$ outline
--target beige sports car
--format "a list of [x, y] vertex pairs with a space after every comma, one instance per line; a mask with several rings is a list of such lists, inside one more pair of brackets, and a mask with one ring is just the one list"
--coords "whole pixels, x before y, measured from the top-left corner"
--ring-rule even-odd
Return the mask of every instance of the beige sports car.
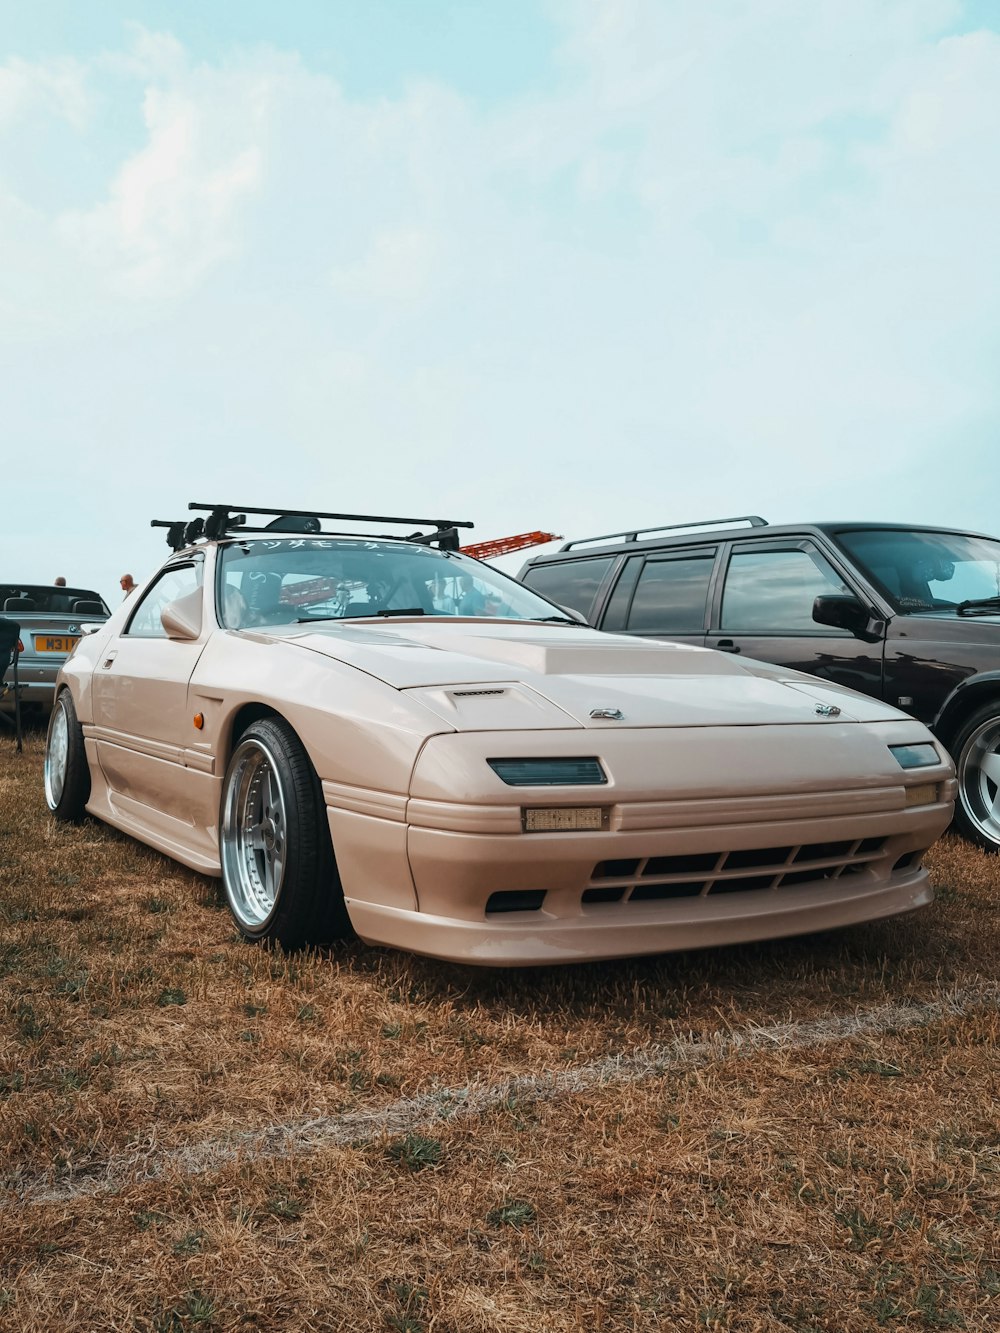
[[[955, 786], [952, 762], [921, 723], [871, 699], [805, 675], [704, 649], [596, 632], [514, 581], [459, 552], [455, 524], [394, 538], [357, 533], [395, 520], [194, 505], [209, 516], [168, 526], [173, 555], [107, 622], [83, 638], [59, 674], [45, 760], [45, 797], [57, 820], [79, 819], [85, 811], [199, 871], [222, 878], [226, 902], [245, 937], [290, 946], [329, 941], [352, 930], [366, 941], [478, 965], [524, 965], [607, 958], [782, 936], [876, 919], [918, 908], [933, 896], [921, 857], [951, 820]], [[329, 519], [349, 520], [354, 532], [323, 531]]]

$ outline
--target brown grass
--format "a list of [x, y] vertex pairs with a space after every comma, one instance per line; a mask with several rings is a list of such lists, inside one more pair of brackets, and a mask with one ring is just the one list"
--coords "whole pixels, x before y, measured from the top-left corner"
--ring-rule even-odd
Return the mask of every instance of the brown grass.
[[[806, 939], [631, 962], [514, 973], [481, 973], [353, 945], [333, 953], [283, 957], [240, 943], [213, 885], [102, 826], [54, 827], [42, 809], [38, 737], [19, 760], [0, 736], [0, 1327], [21, 1330], [395, 1330], [410, 1333], [497, 1333], [518, 1330], [743, 1330], [992, 1329], [1000, 1326], [1000, 1113], [997, 1109], [997, 863], [948, 838], [932, 854], [939, 902], [911, 918]], [[624, 1077], [609, 1060], [649, 1052], [699, 1051]], [[821, 1019], [868, 1015], [856, 1034], [820, 1042]], [[953, 1015], [916, 1008], [960, 993]], [[912, 1021], [882, 1016], [881, 1006], [911, 1006]], [[741, 1050], [735, 1040], [784, 1023]], [[471, 1109], [455, 1100], [468, 1087], [480, 1096]]]

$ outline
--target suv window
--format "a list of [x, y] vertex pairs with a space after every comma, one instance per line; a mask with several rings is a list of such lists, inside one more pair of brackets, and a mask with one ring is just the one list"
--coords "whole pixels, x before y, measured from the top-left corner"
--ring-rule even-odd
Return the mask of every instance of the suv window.
[[608, 556], [561, 562], [547, 563], [531, 567], [524, 572], [523, 581], [526, 586], [559, 605], [577, 610], [589, 619], [599, 590], [614, 561], [615, 556]]
[[952, 607], [964, 600], [996, 597], [1000, 592], [1000, 542], [994, 539], [947, 532], [876, 529], [845, 531], [837, 534], [838, 541], [894, 606], [905, 614], [943, 607]]
[[131, 618], [125, 634], [135, 637], [167, 638], [160, 618], [161, 611], [171, 602], [189, 594], [201, 586], [203, 566], [201, 561], [195, 564], [172, 567], [164, 571], [147, 592]]
[[722, 602], [721, 630], [735, 632], [771, 632], [844, 633], [840, 631], [821, 629], [812, 619], [812, 608], [815, 597], [822, 595], [844, 595], [852, 592], [825, 558], [814, 548], [808, 546], [803, 549], [735, 550], [730, 559]]
[[607, 630], [626, 629], [633, 632], [660, 633], [703, 633], [709, 584], [715, 560], [714, 550], [694, 556], [655, 558], [634, 557], [629, 565], [642, 565], [637, 582], [629, 569], [620, 579], [613, 595], [602, 627]]

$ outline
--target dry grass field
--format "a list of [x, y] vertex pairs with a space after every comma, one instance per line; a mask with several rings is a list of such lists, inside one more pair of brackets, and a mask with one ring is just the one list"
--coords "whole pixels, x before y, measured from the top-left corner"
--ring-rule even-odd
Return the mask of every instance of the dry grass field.
[[938, 902], [912, 918], [805, 939], [611, 964], [499, 973], [471, 971], [360, 946], [287, 958], [240, 943], [213, 885], [102, 826], [55, 827], [41, 799], [41, 739], [33, 736], [21, 758], [0, 735], [0, 1329], [184, 1333], [188, 1330], [394, 1330], [398, 1333], [620, 1333], [650, 1330], [984, 1330], [1000, 1328], [999, 864], [948, 838], [932, 854]]

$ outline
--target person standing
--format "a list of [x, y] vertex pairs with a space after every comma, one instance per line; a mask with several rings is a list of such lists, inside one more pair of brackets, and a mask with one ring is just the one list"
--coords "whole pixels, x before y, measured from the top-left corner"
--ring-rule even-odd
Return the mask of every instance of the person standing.
[[120, 586], [123, 592], [123, 600], [127, 598], [134, 590], [136, 586], [133, 577], [130, 573], [124, 573], [120, 579]]
[[66, 581], [65, 577], [61, 576], [57, 576], [54, 580], [54, 586], [59, 587], [66, 587]]

